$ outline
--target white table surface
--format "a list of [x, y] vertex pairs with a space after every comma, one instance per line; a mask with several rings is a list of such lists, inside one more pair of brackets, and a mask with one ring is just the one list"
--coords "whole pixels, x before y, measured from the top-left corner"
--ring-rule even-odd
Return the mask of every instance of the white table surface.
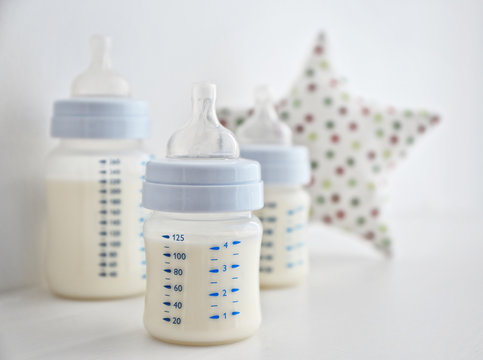
[[166, 344], [153, 339], [145, 331], [142, 323], [143, 297], [112, 301], [92, 302], [65, 300], [54, 297], [42, 288], [24, 289], [0, 294], [0, 359], [230, 359], [425, 359], [483, 359], [483, 223], [475, 219], [453, 220], [441, 219], [437, 221], [409, 220], [392, 222], [397, 244], [395, 257], [391, 260], [384, 260], [355, 240], [334, 231], [318, 227], [310, 228], [311, 274], [306, 283], [298, 288], [262, 292], [263, 323], [257, 334], [251, 338], [235, 344], [213, 347], [185, 347]]

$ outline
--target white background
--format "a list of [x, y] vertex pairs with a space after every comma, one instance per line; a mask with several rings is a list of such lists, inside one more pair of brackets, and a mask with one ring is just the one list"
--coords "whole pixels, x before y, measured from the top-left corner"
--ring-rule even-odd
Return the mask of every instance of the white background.
[[[130, 80], [135, 96], [150, 102], [153, 125], [153, 136], [149, 143], [156, 154], [162, 155], [169, 134], [188, 119], [190, 108], [190, 86], [193, 81], [210, 80], [218, 84], [220, 105], [250, 105], [253, 85], [269, 82], [279, 97], [285, 93], [299, 72], [314, 38], [320, 29], [328, 33], [332, 61], [340, 74], [348, 78], [353, 92], [384, 103], [440, 111], [444, 123], [422, 139], [409, 156], [391, 176], [388, 220], [409, 216], [457, 219], [483, 215], [483, 174], [481, 161], [483, 122], [483, 1], [446, 1], [301, 1], [93, 1], [6, 1], [0, 4], [0, 290], [29, 285], [39, 280], [40, 255], [44, 229], [43, 159], [56, 142], [49, 138], [49, 123], [53, 100], [68, 96], [70, 81], [88, 64], [88, 37], [94, 33], [110, 34], [114, 41], [114, 65], [117, 70]], [[404, 239], [395, 235], [397, 245], [404, 253]]]

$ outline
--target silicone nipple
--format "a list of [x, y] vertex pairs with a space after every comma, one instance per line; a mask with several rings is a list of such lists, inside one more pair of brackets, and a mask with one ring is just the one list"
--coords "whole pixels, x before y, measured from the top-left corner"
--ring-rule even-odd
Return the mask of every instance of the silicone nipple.
[[215, 111], [216, 85], [207, 83], [198, 83], [193, 85], [192, 90], [192, 119], [182, 128], [174, 133], [168, 141], [167, 152], [167, 156], [171, 158], [224, 158], [226, 159], [239, 157], [239, 147], [234, 135], [220, 124]]
[[290, 129], [287, 125], [280, 121], [275, 109], [268, 86], [260, 86], [255, 89], [255, 109], [253, 115], [249, 117], [245, 123], [239, 127], [236, 134], [238, 139], [241, 144], [266, 144], [289, 145], [292, 143], [292, 134]]
[[95, 35], [90, 38], [91, 58], [91, 62], [86, 71], [81, 74], [72, 82], [71, 93], [72, 97], [85, 96], [130, 96], [130, 86], [126, 80], [112, 69], [111, 58], [111, 39], [107, 36], [99, 35]]

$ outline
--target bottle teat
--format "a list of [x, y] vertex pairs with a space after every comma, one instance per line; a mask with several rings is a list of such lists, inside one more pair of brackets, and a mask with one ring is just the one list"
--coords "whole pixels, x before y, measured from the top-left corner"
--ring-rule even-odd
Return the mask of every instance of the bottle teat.
[[237, 133], [237, 137], [241, 144], [266, 144], [289, 145], [292, 143], [292, 134], [290, 128], [285, 124], [280, 121], [275, 109], [268, 86], [260, 86], [255, 89], [255, 109], [253, 115], [249, 117], [245, 123], [238, 128]]
[[73, 97], [86, 96], [120, 96], [125, 97], [130, 96], [130, 87], [128, 83], [125, 79], [112, 69], [111, 58], [111, 37], [100, 35], [95, 35], [90, 38], [91, 58], [91, 62], [86, 71], [81, 74], [72, 82], [71, 89], [71, 94]]
[[208, 83], [198, 83], [193, 85], [192, 90], [192, 119], [182, 128], [174, 133], [169, 139], [167, 149], [167, 157], [172, 158], [213, 158], [230, 159], [239, 157], [239, 147], [234, 135], [220, 124], [215, 111], [216, 85]]

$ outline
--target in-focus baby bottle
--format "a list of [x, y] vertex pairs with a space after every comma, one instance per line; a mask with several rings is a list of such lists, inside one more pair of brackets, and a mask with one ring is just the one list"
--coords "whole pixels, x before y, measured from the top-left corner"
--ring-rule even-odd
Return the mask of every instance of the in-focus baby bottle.
[[308, 253], [306, 245], [306, 228], [310, 203], [309, 195], [303, 190], [302, 186], [310, 181], [310, 172], [308, 152], [304, 146], [291, 146], [291, 132], [287, 125], [279, 121], [268, 90], [265, 86], [256, 89], [256, 104], [254, 114], [237, 130], [237, 136], [241, 146], [241, 157], [258, 161], [262, 168], [262, 179], [264, 183], [264, 208], [255, 213], [263, 223], [263, 235], [260, 260], [260, 283], [262, 287], [277, 287], [294, 285], [302, 281], [308, 272]]
[[191, 121], [184, 127], [173, 134], [168, 143], [166, 159], [148, 162], [143, 195], [144, 207], [155, 210], [144, 226], [147, 261], [147, 286], [145, 302], [144, 323], [149, 333], [158, 339], [169, 342], [194, 345], [209, 345], [233, 342], [250, 336], [258, 329], [261, 319], [259, 296], [259, 260], [262, 231], [261, 223], [251, 212], [263, 206], [263, 185], [261, 181], [260, 166], [257, 162], [239, 158], [239, 147], [232, 133], [220, 125], [215, 112], [215, 85], [203, 83], [194, 85], [192, 93], [193, 113]]
[[52, 136], [61, 139], [58, 145], [49, 155], [46, 166], [48, 225], [46, 251], [46, 274], [49, 287], [55, 293], [62, 296], [76, 298], [97, 299], [127, 296], [143, 293], [145, 288], [145, 258], [142, 228], [147, 212], [142, 206], [142, 184], [146, 164], [151, 157], [143, 150], [142, 140], [150, 135], [150, 126], [147, 103], [130, 98], [129, 84], [111, 69], [110, 48], [110, 38], [95, 35], [91, 39], [92, 60], [88, 69], [73, 81], [71, 91], [72, 98], [55, 102], [51, 128]]

